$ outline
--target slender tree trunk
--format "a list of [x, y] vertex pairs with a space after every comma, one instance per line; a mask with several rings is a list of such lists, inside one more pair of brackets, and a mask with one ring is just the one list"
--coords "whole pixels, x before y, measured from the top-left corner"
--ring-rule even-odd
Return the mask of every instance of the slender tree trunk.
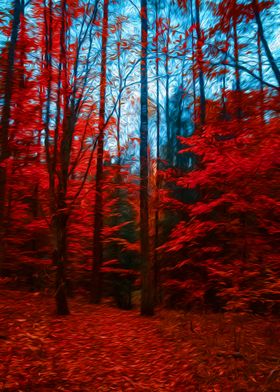
[[260, 96], [261, 94], [260, 101], [260, 115], [263, 123], [265, 120], [264, 99], [264, 92], [263, 73], [262, 54], [261, 45], [261, 41], [259, 33], [258, 35], [258, 41], [257, 39], [258, 47], [258, 67], [260, 83]]
[[222, 103], [222, 118], [223, 120], [227, 120], [228, 117], [227, 112], [226, 95], [225, 97], [226, 85], [226, 76], [227, 75], [223, 74], [222, 79], [222, 95], [221, 99]]
[[233, 33], [234, 47], [234, 51], [235, 69], [235, 73], [236, 87], [236, 91], [241, 91], [240, 71], [239, 68], [239, 55], [238, 42], [237, 27], [237, 23], [236, 18], [233, 18]]
[[[58, 180], [57, 205], [57, 209], [55, 213], [53, 223], [54, 227], [55, 247], [53, 256], [54, 258], [54, 264], [56, 267], [56, 293], [55, 297], [56, 299], [57, 313], [61, 315], [66, 315], [70, 313], [67, 301], [66, 278], [67, 254], [67, 240], [68, 218], [67, 203], [66, 203], [68, 180], [68, 174], [71, 150], [75, 121], [73, 115], [66, 105], [64, 112], [63, 131], [60, 154], [61, 172]], [[67, 92], [64, 89], [64, 96], [66, 101]]]
[[237, 119], [240, 120], [242, 116], [241, 104], [241, 83], [239, 65], [239, 52], [238, 43], [237, 26], [237, 22], [236, 17], [233, 17], [232, 22], [233, 31], [234, 51], [235, 71], [235, 78], [236, 84], [235, 89], [237, 96], [236, 103], [237, 107], [236, 111]]
[[[223, 121], [227, 121], [229, 118], [227, 109], [226, 96], [226, 66], [225, 64], [223, 68], [224, 70], [224, 72], [222, 76], [222, 92], [221, 96], [222, 106], [222, 119]], [[227, 49], [224, 55], [224, 62], [226, 65], [228, 55], [228, 52]], [[226, 35], [226, 39], [228, 42], [228, 32]]]
[[20, 0], [15, 0], [14, 2], [13, 17], [12, 28], [8, 51], [8, 59], [6, 67], [6, 71], [4, 85], [4, 94], [1, 118], [0, 143], [0, 216], [0, 272], [5, 259], [5, 212], [6, 190], [6, 185], [7, 177], [5, 160], [9, 157], [10, 153], [8, 139], [9, 141], [9, 129], [11, 110], [12, 97], [15, 56], [16, 44], [18, 39], [18, 35], [20, 24], [20, 14], [22, 9]]
[[260, 83], [260, 91], [264, 92], [263, 91], [264, 87], [263, 80], [263, 72], [262, 59], [261, 42], [260, 35], [258, 34], [257, 42], [258, 46], [258, 67]]
[[141, 315], [154, 315], [154, 280], [153, 261], [150, 252], [150, 232], [149, 219], [148, 196], [148, 113], [148, 91], [147, 68], [147, 56], [148, 34], [147, 4], [147, 0], [141, 0], [141, 114], [140, 137], [140, 241], [141, 251], [142, 273], [141, 309]]
[[58, 315], [67, 315], [71, 312], [69, 312], [67, 297], [66, 292], [66, 277], [65, 272], [67, 248], [67, 226], [68, 216], [66, 212], [66, 205], [64, 201], [64, 197], [65, 196], [61, 195], [61, 200], [57, 200], [60, 207], [57, 212], [54, 216], [52, 221], [53, 233], [55, 244], [53, 255], [53, 263], [56, 268], [55, 289], [56, 311]]
[[[50, 208], [51, 212], [54, 213], [56, 200], [55, 199], [55, 176], [56, 164], [55, 159], [52, 159], [50, 151], [50, 137], [49, 133], [50, 115], [51, 100], [52, 94], [53, 70], [52, 52], [53, 46], [53, 7], [52, 0], [49, 0], [49, 3], [47, 7], [46, 0], [44, 0], [44, 13], [45, 35], [45, 68], [46, 66], [48, 80], [47, 81], [46, 113], [45, 118], [45, 148], [47, 165], [48, 169], [49, 179], [49, 186]], [[59, 76], [61, 76], [62, 58], [62, 46], [60, 49]], [[57, 112], [60, 113], [60, 102], [58, 98], [57, 103]], [[54, 149], [55, 151], [57, 148], [57, 141], [55, 138]], [[60, 79], [58, 85], [58, 90], [60, 95]], [[64, 38], [60, 35], [61, 44]], [[62, 28], [61, 35], [63, 31]]]
[[[115, 179], [115, 183], [116, 189], [112, 196], [117, 198], [116, 209], [116, 216], [114, 219], [114, 225], [118, 225], [122, 222], [122, 218], [121, 214], [122, 208], [121, 191], [120, 187], [122, 183], [121, 170], [121, 143], [120, 139], [121, 127], [122, 102], [121, 98], [122, 90], [122, 81], [121, 58], [121, 51], [122, 33], [122, 29], [120, 25], [119, 35], [117, 45], [117, 61], [119, 84], [119, 90], [118, 88], [119, 98], [116, 116], [117, 114], [117, 163]], [[116, 244], [116, 257], [120, 263], [122, 258], [121, 248], [120, 244]]]
[[202, 45], [203, 47], [200, 19], [200, 0], [195, 0], [195, 8], [196, 22], [197, 44], [197, 52], [198, 74], [199, 83], [200, 97], [200, 126], [203, 126], [205, 124], [206, 116], [206, 107], [205, 88], [203, 64], [203, 58]]
[[66, 288], [66, 276], [65, 271], [67, 263], [67, 230], [68, 216], [66, 200], [68, 180], [68, 173], [73, 133], [74, 129], [74, 117], [69, 107], [68, 77], [67, 70], [66, 47], [66, 41], [65, 43], [67, 29], [66, 6], [66, 0], [63, 0], [61, 5], [62, 17], [62, 25], [60, 38], [61, 54], [61, 65], [64, 72], [63, 94], [64, 100], [64, 105], [62, 131], [63, 131], [60, 149], [60, 174], [58, 179], [57, 198], [56, 196], [57, 202], [55, 212], [52, 220], [53, 232], [55, 244], [53, 254], [53, 262], [56, 267], [55, 297], [56, 301], [57, 314], [62, 315], [70, 314], [68, 306]]
[[103, 221], [103, 165], [104, 143], [105, 108], [106, 90], [106, 73], [107, 51], [108, 27], [108, 10], [109, 0], [104, 0], [103, 7], [102, 45], [101, 73], [100, 84], [100, 97], [99, 120], [99, 130], [97, 154], [96, 181], [95, 190], [94, 221], [93, 248], [92, 282], [91, 283], [91, 303], [100, 303], [102, 294], [102, 281], [101, 268], [103, 260], [103, 241], [102, 237]]
[[278, 67], [265, 37], [262, 22], [260, 17], [258, 0], [252, 0], [252, 6], [256, 21], [258, 28], [258, 33], [268, 60], [276, 79], [279, 86], [280, 86], [280, 71]]
[[169, 85], [170, 81], [169, 66], [169, 52], [170, 30], [170, 20], [171, 8], [171, 4], [169, 4], [168, 16], [167, 21], [168, 27], [166, 33], [166, 44], [165, 65], [165, 69], [166, 79], [165, 88], [166, 92], [165, 101], [165, 113], [166, 121], [167, 143], [167, 159], [168, 163], [172, 166], [173, 162], [173, 142], [171, 133], [170, 120], [170, 102]]
[[122, 35], [121, 28], [120, 26], [120, 31], [119, 40], [117, 44], [117, 54], [118, 66], [119, 86], [119, 98], [117, 116], [117, 153], [118, 157], [117, 162], [120, 168], [121, 149], [120, 144], [120, 135], [121, 119], [122, 99], [121, 101], [122, 87], [122, 81], [121, 60], [121, 47]]
[[[194, 32], [192, 28], [191, 34], [191, 38], [192, 56], [192, 79], [193, 99], [193, 117], [194, 131], [195, 131], [197, 126], [196, 107], [196, 84], [195, 69], [194, 64], [195, 66], [195, 47]], [[191, 21], [191, 25], [194, 25], [193, 4], [193, 0], [190, 0]]]
[[[178, 125], [176, 133], [176, 166], [181, 169], [182, 160], [182, 156], [183, 155], [178, 152], [182, 149], [181, 143], [178, 137], [182, 136], [182, 124], [183, 106], [184, 100], [183, 102], [184, 92], [184, 76], [183, 76], [185, 72], [185, 60], [184, 58], [182, 66], [182, 70], [181, 81], [179, 90], [180, 94], [178, 108]], [[189, 132], [186, 129], [185, 132]]]
[[155, 297], [156, 302], [160, 300], [160, 268], [157, 249], [159, 245], [159, 207], [158, 209], [159, 201], [159, 189], [160, 185], [159, 180], [159, 171], [160, 149], [160, 108], [159, 95], [160, 91], [159, 86], [159, 33], [158, 29], [159, 25], [159, 16], [158, 11], [159, 1], [157, 0], [156, 3], [156, 196], [155, 219], [155, 230], [154, 253], [154, 259]]

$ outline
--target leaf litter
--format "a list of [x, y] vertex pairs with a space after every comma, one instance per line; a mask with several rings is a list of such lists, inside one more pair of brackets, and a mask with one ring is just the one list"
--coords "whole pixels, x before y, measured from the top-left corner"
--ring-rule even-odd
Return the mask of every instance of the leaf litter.
[[[106, 303], [99, 305], [89, 305], [84, 298], [79, 297], [71, 301], [71, 315], [66, 317], [55, 317], [52, 300], [43, 294], [37, 295], [18, 291], [2, 290], [0, 305], [0, 335], [6, 338], [0, 339], [0, 390], [4, 392], [85, 391], [131, 391], [188, 392], [205, 391], [280, 391], [279, 374], [279, 329], [274, 320], [262, 322], [256, 317], [236, 316], [229, 318], [223, 315], [188, 313], [176, 311], [160, 310], [154, 318], [141, 318], [138, 310], [126, 311], [120, 310]], [[235, 348], [236, 331], [241, 334], [239, 346]], [[259, 335], [255, 333], [257, 324], [259, 328]]]

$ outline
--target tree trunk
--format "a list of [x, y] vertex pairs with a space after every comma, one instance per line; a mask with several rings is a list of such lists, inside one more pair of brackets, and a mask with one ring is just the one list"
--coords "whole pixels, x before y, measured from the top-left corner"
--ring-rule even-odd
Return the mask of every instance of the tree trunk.
[[[53, 254], [53, 261], [56, 268], [55, 298], [56, 300], [57, 314], [62, 315], [70, 314], [68, 306], [66, 288], [66, 277], [65, 270], [67, 262], [67, 230], [68, 216], [66, 200], [68, 180], [68, 173], [74, 127], [74, 116], [69, 107], [69, 100], [66, 47], [65, 38], [67, 30], [66, 0], [61, 3], [62, 19], [62, 25], [60, 39], [61, 52], [60, 59], [60, 65], [64, 71], [63, 94], [64, 107], [62, 128], [63, 132], [60, 148], [60, 173], [58, 177], [57, 196], [57, 200], [55, 212], [53, 219], [55, 246]], [[53, 156], [55, 166], [50, 171], [56, 169], [56, 160]]]
[[264, 99], [264, 92], [263, 73], [262, 54], [261, 45], [261, 41], [259, 33], [258, 35], [258, 41], [257, 39], [258, 47], [258, 67], [260, 83], [260, 113], [261, 119], [263, 123], [265, 122], [265, 118]]
[[66, 278], [65, 274], [66, 256], [67, 248], [66, 244], [67, 234], [67, 226], [68, 216], [65, 210], [66, 206], [63, 200], [63, 195], [58, 203], [65, 208], [59, 208], [52, 222], [55, 245], [53, 253], [53, 263], [56, 268], [55, 293], [56, 307], [56, 311], [58, 315], [67, 315], [70, 313], [68, 307], [66, 291]]
[[[52, 52], [53, 46], [53, 7], [52, 0], [49, 0], [49, 3], [47, 7], [46, 0], [44, 0], [44, 13], [45, 35], [45, 54], [45, 65], [47, 72], [48, 77], [47, 86], [46, 109], [45, 122], [45, 148], [49, 179], [50, 208], [53, 213], [55, 210], [55, 171], [56, 167], [55, 159], [51, 160], [50, 147], [50, 134], [49, 130], [50, 118], [50, 112], [52, 92], [53, 72]], [[64, 39], [64, 32], [62, 27], [60, 38], [61, 46], [60, 51], [59, 76], [61, 76], [62, 58], [62, 43]], [[58, 107], [57, 112], [61, 111], [60, 110], [60, 101], [58, 97], [57, 102]], [[56, 152], [57, 148], [57, 141], [55, 137], [54, 149]], [[60, 79], [59, 77], [58, 85], [58, 90], [60, 95]], [[43, 119], [43, 113], [42, 116]]]
[[0, 146], [0, 171], [0, 270], [1, 272], [2, 265], [5, 260], [5, 211], [6, 189], [6, 179], [7, 181], [6, 164], [4, 161], [10, 156], [8, 141], [9, 137], [9, 127], [11, 110], [11, 106], [13, 86], [13, 81], [15, 57], [15, 52], [20, 24], [20, 14], [22, 9], [20, 0], [15, 0], [14, 4], [12, 28], [8, 51], [8, 58], [4, 86], [4, 91], [3, 106], [1, 116]]
[[[192, 79], [193, 99], [193, 117], [194, 131], [195, 131], [197, 126], [196, 107], [196, 86], [195, 69], [194, 64], [195, 66], [195, 46], [194, 41], [195, 43], [194, 36], [194, 32], [192, 28], [191, 34], [191, 38], [192, 58]], [[191, 25], [194, 25], [193, 5], [193, 0], [190, 1], [191, 21]]]
[[202, 37], [201, 31], [200, 16], [200, 0], [195, 0], [195, 6], [196, 22], [197, 44], [197, 52], [198, 74], [199, 83], [200, 97], [200, 126], [203, 126], [205, 124], [206, 116], [206, 103], [205, 92], [204, 73], [203, 66]]
[[[228, 111], [227, 112], [226, 93], [226, 65], [223, 67], [224, 72], [222, 76], [222, 92], [221, 97], [222, 111], [221, 116], [222, 114], [222, 120], [225, 121], [229, 120]], [[227, 61], [228, 54], [228, 50], [226, 50], [224, 56], [224, 62], [225, 65]], [[226, 35], [226, 39], [228, 42], [228, 32]]]
[[122, 101], [121, 97], [122, 91], [122, 80], [121, 59], [121, 52], [122, 32], [122, 27], [120, 28], [119, 39], [117, 45], [117, 56], [118, 66], [119, 86], [119, 98], [117, 114], [117, 163], [120, 169], [121, 157], [121, 152], [120, 137], [121, 119]]
[[262, 24], [259, 11], [259, 7], [258, 0], [253, 0], [252, 3], [253, 10], [258, 28], [258, 33], [266, 54], [267, 58], [272, 69], [279, 86], [280, 86], [280, 71], [273, 56], [266, 39], [264, 35], [263, 25]]
[[99, 120], [99, 133], [98, 137], [97, 160], [96, 175], [95, 194], [94, 217], [93, 251], [92, 279], [91, 284], [91, 303], [100, 303], [102, 294], [102, 281], [101, 268], [103, 260], [103, 241], [102, 237], [103, 221], [103, 165], [104, 143], [105, 110], [106, 88], [106, 73], [107, 51], [108, 27], [108, 10], [109, 0], [104, 0], [103, 7], [102, 45], [101, 73], [100, 82], [100, 97]]
[[153, 264], [150, 252], [150, 235], [149, 219], [148, 196], [148, 113], [148, 91], [147, 68], [147, 56], [148, 34], [147, 5], [147, 0], [141, 0], [141, 114], [140, 137], [140, 243], [141, 251], [142, 273], [141, 309], [141, 315], [154, 315], [154, 277]]
[[[184, 99], [183, 101], [184, 95], [184, 84], [185, 64], [185, 60], [183, 60], [182, 69], [181, 81], [179, 89], [180, 97], [179, 95], [178, 114], [178, 126], [176, 132], [176, 166], [179, 168], [183, 167], [182, 166], [182, 153], [181, 155], [180, 151], [182, 148], [181, 141], [180, 143], [179, 137], [184, 135], [183, 134], [182, 125], [182, 120], [184, 105]], [[185, 132], [189, 132], [186, 129]]]
[[170, 108], [169, 85], [170, 80], [169, 69], [169, 51], [170, 29], [170, 20], [171, 8], [171, 4], [169, 4], [168, 18], [167, 22], [168, 26], [166, 33], [166, 40], [165, 67], [166, 80], [165, 87], [166, 92], [165, 101], [165, 113], [166, 121], [167, 143], [167, 161], [172, 167], [173, 161], [173, 142], [171, 133], [170, 120]]
[[236, 110], [236, 115], [238, 120], [241, 120], [242, 116], [241, 104], [241, 82], [240, 78], [239, 61], [239, 52], [238, 43], [237, 26], [237, 22], [236, 17], [233, 17], [232, 21], [233, 27], [233, 31], [234, 51], [235, 73], [235, 79], [236, 83], [235, 90], [237, 95], [236, 100], [237, 109]]
[[159, 45], [158, 32], [159, 18], [158, 11], [159, 1], [157, 0], [156, 3], [156, 196], [155, 219], [155, 230], [154, 253], [154, 280], [155, 302], [160, 301], [160, 268], [157, 249], [159, 245], [159, 211], [158, 207], [159, 203], [159, 171], [160, 149], [160, 108], [159, 95], [160, 91], [159, 86]]

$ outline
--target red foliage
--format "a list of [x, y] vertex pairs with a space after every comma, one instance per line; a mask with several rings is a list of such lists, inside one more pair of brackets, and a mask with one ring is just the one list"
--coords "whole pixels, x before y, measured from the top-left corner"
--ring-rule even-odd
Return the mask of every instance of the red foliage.
[[[257, 92], [244, 98], [243, 105], [247, 111], [247, 118], [243, 118], [241, 122], [235, 121], [223, 123], [216, 123], [206, 126], [201, 134], [195, 134], [188, 138], [181, 138], [181, 143], [187, 147], [181, 153], [192, 152], [198, 157], [195, 169], [178, 176], [174, 181], [178, 187], [196, 190], [198, 199], [196, 203], [182, 204], [182, 210], [188, 213], [188, 219], [181, 220], [172, 231], [169, 241], [160, 248], [170, 253], [178, 253], [178, 261], [173, 267], [180, 272], [182, 278], [189, 279], [183, 272], [186, 266], [201, 267], [208, 276], [202, 295], [211, 287], [215, 287], [219, 295], [226, 298], [229, 307], [246, 308], [253, 302], [259, 300], [272, 305], [277, 296], [279, 281], [279, 256], [277, 248], [280, 238], [280, 233], [277, 221], [280, 211], [278, 199], [279, 195], [279, 154], [280, 142], [278, 133], [279, 127], [279, 119], [275, 117], [265, 121], [256, 114], [256, 109], [250, 106], [251, 98], [256, 102]], [[270, 99], [268, 96], [265, 104], [269, 106]], [[172, 198], [168, 197], [167, 202], [172, 204]], [[180, 207], [175, 199], [175, 206]], [[189, 258], [185, 261], [186, 253]]]

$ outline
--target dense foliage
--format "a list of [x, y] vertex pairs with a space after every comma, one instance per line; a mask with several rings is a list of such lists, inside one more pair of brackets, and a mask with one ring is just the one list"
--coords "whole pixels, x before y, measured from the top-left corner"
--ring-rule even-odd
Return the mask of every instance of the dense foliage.
[[1, 30], [0, 91], [1, 114], [0, 167], [0, 268], [3, 275], [25, 278], [31, 289], [53, 288], [58, 314], [69, 314], [67, 298], [72, 291], [88, 289], [91, 302], [100, 303], [102, 295], [114, 295], [118, 306], [128, 309], [132, 306], [132, 291], [142, 289], [141, 314], [153, 314], [155, 304], [160, 302], [189, 309], [195, 307], [217, 310], [237, 310], [259, 312], [279, 312], [279, 147], [279, 91], [280, 83], [278, 33], [279, 1], [239, 1], [235, 0], [204, 2], [197, 0], [131, 2], [102, 0], [15, 0], [1, 3], [0, 26]]

